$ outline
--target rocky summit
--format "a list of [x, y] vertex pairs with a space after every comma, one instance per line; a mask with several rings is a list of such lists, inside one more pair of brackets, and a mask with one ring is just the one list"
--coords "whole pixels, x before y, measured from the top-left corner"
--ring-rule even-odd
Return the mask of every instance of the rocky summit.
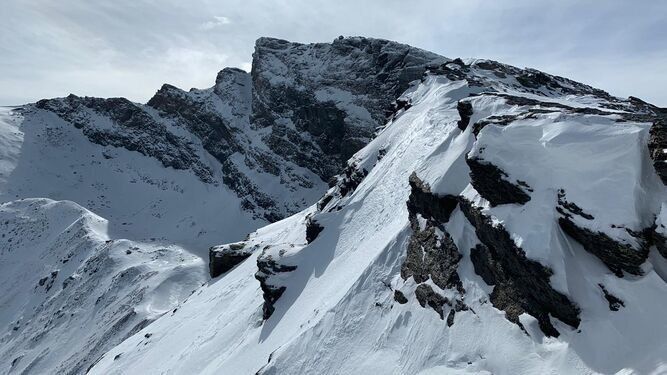
[[211, 88], [185, 91], [166, 84], [144, 105], [121, 98], [102, 99], [76, 96], [46, 100], [0, 111], [0, 269], [7, 291], [0, 296], [0, 373], [349, 374], [528, 374], [661, 373], [666, 371], [667, 329], [662, 313], [667, 306], [667, 110], [633, 97], [620, 99], [602, 90], [563, 77], [483, 59], [447, 58], [396, 42], [359, 37], [339, 38], [330, 43], [302, 44], [264, 37], [256, 42], [251, 71], [223, 68]]

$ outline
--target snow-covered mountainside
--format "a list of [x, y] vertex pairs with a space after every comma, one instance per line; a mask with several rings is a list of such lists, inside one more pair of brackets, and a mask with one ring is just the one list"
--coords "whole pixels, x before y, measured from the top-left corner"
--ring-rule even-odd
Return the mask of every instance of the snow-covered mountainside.
[[[75, 96], [47, 99], [17, 108], [0, 108], [0, 204], [5, 204], [9, 225], [15, 220], [36, 229], [19, 248], [19, 238], [27, 235], [22, 230], [7, 227], [7, 233], [24, 233], [13, 238], [3, 236], [0, 244], [8, 252], [0, 259], [0, 271], [11, 286], [0, 306], [2, 341], [0, 373], [83, 373], [105, 351], [183, 300], [193, 288], [205, 281], [209, 246], [243, 239], [249, 232], [313, 205], [327, 189], [327, 181], [342, 169], [349, 157], [370, 141], [376, 129], [384, 123], [394, 101], [429, 65], [445, 61], [443, 57], [402, 44], [367, 38], [337, 38], [333, 43], [301, 44], [263, 37], [257, 41], [252, 73], [226, 67], [217, 76], [214, 87], [184, 91], [166, 84], [144, 105], [121, 98], [101, 99]], [[42, 218], [41, 208], [15, 209], [29, 205], [75, 207], [63, 223]], [[68, 224], [104, 220], [104, 231], [78, 230], [72, 240], [60, 240]], [[153, 291], [164, 297], [161, 307], [144, 313], [144, 300]], [[75, 308], [81, 298], [100, 298], [117, 301], [108, 308], [86, 302]], [[70, 276], [83, 283], [81, 288], [64, 288]], [[88, 259], [113, 258], [101, 267], [88, 264]], [[46, 291], [34, 288], [43, 279], [52, 286]], [[129, 284], [117, 283], [117, 278], [131, 272]], [[34, 198], [58, 200], [58, 203], [31, 203]], [[181, 282], [172, 274], [187, 274], [188, 279]], [[126, 248], [143, 249], [125, 257]], [[55, 238], [56, 244], [40, 242], [42, 238]], [[96, 269], [95, 275], [87, 275], [87, 269]], [[77, 261], [68, 261], [75, 252]]]
[[84, 373], [101, 355], [124, 339], [139, 331], [161, 315], [172, 310], [206, 281], [201, 259], [176, 246], [109, 239], [108, 221], [69, 201], [55, 201], [47, 199], [25, 199], [0, 205], [0, 264], [2, 268], [0, 279], [3, 291], [0, 295], [0, 320], [3, 330], [0, 340], [1, 373], [70, 374]]
[[363, 373], [424, 374], [667, 373], [667, 322], [662, 318], [667, 302], [667, 111], [634, 98], [620, 99], [592, 87], [530, 69], [520, 69], [489, 60], [451, 60], [395, 42], [356, 37], [336, 39], [333, 43], [301, 44], [268, 38], [257, 40], [251, 73], [229, 68], [220, 71], [213, 88], [184, 91], [166, 84], [144, 105], [119, 98], [105, 99], [71, 96], [0, 110], [0, 280], [7, 291], [0, 296], [0, 373], [187, 374], [356, 374]]
[[665, 248], [665, 111], [634, 98], [620, 99], [586, 85], [532, 70], [524, 70], [486, 60], [456, 60], [434, 67], [396, 100], [396, 111], [374, 140], [351, 158], [345, 170], [319, 202], [293, 216], [255, 231], [244, 241], [217, 247], [211, 250], [211, 273], [223, 273], [181, 304], [176, 313], [164, 316], [105, 354], [90, 372], [96, 374], [151, 373], [314, 374], [426, 374], [663, 373], [667, 371], [667, 322], [663, 319], [667, 289], [667, 262]]

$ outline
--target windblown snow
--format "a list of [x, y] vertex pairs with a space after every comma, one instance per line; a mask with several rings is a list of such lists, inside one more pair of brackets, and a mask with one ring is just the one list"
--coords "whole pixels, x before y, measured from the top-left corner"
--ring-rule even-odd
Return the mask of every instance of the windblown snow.
[[[572, 93], [567, 89], [552, 87], [535, 93], [521, 88], [512, 77], [490, 78], [489, 68], [474, 61], [467, 64], [448, 64], [442, 74], [431, 73], [401, 96], [411, 107], [398, 113], [379, 135], [351, 159], [350, 164], [368, 173], [352, 193], [341, 194], [339, 182], [318, 205], [253, 233], [244, 245], [256, 251], [240, 265], [199, 290], [171, 315], [165, 316], [107, 353], [91, 373], [259, 373], [263, 374], [456, 373], [519, 374], [568, 373], [659, 373], [667, 371], [667, 325], [661, 317], [667, 288], [664, 278], [665, 259], [654, 255], [641, 264], [641, 275], [621, 274], [621, 278], [559, 226], [560, 208], [580, 227], [642, 252], [637, 233], [652, 225], [665, 199], [665, 189], [651, 164], [646, 145], [651, 123], [622, 116], [642, 111], [626, 101]], [[400, 276], [412, 233], [407, 202], [411, 193], [409, 178], [413, 171], [438, 196], [458, 196], [507, 233], [528, 258], [550, 269], [549, 285], [576, 305], [580, 321], [574, 326], [550, 317], [559, 337], [545, 335], [535, 317], [524, 311], [514, 323], [488, 299], [494, 287], [481, 278], [471, 260], [471, 249], [482, 242], [474, 225], [459, 207], [454, 208], [448, 221], [439, 227], [450, 235], [462, 257], [456, 269], [465, 292], [441, 288], [429, 279], [424, 283]], [[530, 198], [527, 202], [491, 205], [476, 189], [466, 160], [481, 160], [503, 170], [502, 181], [514, 184]], [[451, 326], [428, 306], [423, 308], [415, 294], [424, 284], [449, 301], [461, 301]], [[274, 262], [265, 278], [265, 285], [284, 288], [267, 320], [262, 319], [263, 292], [254, 274], [266, 271], [266, 263]], [[459, 101], [470, 101], [473, 111], [467, 127], [460, 129]], [[315, 220], [323, 229], [309, 244], [306, 239], [307, 227]], [[611, 310], [606, 294], [623, 302]], [[403, 305], [394, 298], [396, 290], [407, 298]], [[456, 308], [443, 305], [444, 315]], [[149, 340], [142, 333], [153, 333]]]
[[[488, 60], [448, 60], [411, 47], [365, 38], [343, 38], [331, 44], [303, 45], [265, 38], [258, 41], [251, 75], [225, 69], [212, 89], [186, 92], [165, 85], [146, 106], [89, 98], [63, 98], [0, 113], [0, 267], [7, 292], [0, 296], [0, 320], [4, 326], [0, 348], [1, 373], [166, 374], [635, 374], [667, 373], [667, 321], [663, 318], [667, 291], [667, 192], [660, 153], [667, 145], [661, 132], [665, 111], [635, 98], [621, 99], [581, 83]], [[204, 274], [206, 254], [213, 279]], [[326, 190], [324, 181], [338, 167]]]

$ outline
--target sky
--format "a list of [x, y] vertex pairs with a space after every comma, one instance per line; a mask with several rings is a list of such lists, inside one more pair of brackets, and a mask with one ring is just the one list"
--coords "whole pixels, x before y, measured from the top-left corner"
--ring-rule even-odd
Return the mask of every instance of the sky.
[[530, 67], [586, 83], [623, 97], [634, 96], [667, 108], [667, 0], [567, 0], [551, 1], [529, 0], [412, 0], [217, 0], [3, 0], [0, 6], [0, 105], [13, 105], [70, 94], [104, 97], [122, 96], [138, 102], [146, 102], [164, 82], [186, 89], [212, 87], [218, 71], [229, 65], [249, 70], [255, 40], [261, 36], [271, 36], [299, 42], [330, 42], [339, 35], [376, 37], [402, 42], [450, 57], [488, 58], [521, 67]]

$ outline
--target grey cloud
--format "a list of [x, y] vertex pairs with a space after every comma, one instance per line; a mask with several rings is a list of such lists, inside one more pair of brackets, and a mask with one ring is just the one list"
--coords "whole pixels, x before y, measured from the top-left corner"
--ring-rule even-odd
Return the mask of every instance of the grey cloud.
[[137, 101], [146, 101], [162, 83], [168, 82], [184, 88], [211, 86], [218, 70], [226, 66], [248, 67], [255, 39], [260, 36], [272, 36], [303, 42], [329, 41], [339, 35], [360, 35], [397, 40], [451, 57], [473, 57], [490, 58], [520, 66], [529, 66], [589, 83], [621, 96], [634, 95], [667, 107], [667, 94], [660, 88], [667, 86], [667, 27], [667, 3], [656, 1], [572, 1], [486, 1], [478, 0], [456, 1], [428, 0], [410, 2], [393, 0], [362, 1], [278, 0], [228, 0], [158, 1], [148, 0], [86, 1], [8, 0], [2, 5], [6, 20], [0, 27], [0, 104], [15, 104], [71, 93], [100, 96], [124, 96]]

